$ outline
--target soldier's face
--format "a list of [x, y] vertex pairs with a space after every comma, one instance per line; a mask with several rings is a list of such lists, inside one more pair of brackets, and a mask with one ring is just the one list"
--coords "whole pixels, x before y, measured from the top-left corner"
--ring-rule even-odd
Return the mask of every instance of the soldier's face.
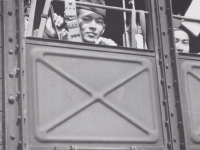
[[82, 36], [84, 42], [91, 43], [95, 43], [98, 38], [102, 35], [105, 29], [104, 19], [101, 15], [88, 10], [82, 9], [79, 10], [78, 20]]
[[176, 51], [178, 52], [189, 53], [189, 48], [190, 50], [189, 43], [189, 37], [187, 33], [183, 31], [178, 29], [179, 30], [175, 30], [174, 35], [175, 35], [175, 39]]

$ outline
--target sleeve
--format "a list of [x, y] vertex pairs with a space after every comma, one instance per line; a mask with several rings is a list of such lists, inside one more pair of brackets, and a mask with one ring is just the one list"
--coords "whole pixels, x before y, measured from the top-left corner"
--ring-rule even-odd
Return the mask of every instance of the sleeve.
[[[48, 38], [55, 39], [55, 37], [50, 33], [45, 30], [44, 29], [43, 38]], [[37, 29], [33, 32], [33, 36], [36, 37], [37, 37], [37, 35], [39, 31], [39, 29]]]

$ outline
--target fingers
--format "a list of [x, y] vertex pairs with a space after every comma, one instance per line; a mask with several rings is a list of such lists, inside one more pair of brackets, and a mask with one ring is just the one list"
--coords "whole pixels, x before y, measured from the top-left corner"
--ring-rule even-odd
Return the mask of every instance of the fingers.
[[99, 43], [102, 45], [116, 46], [118, 45], [111, 39], [109, 39], [101, 37], [100, 36], [101, 40]]
[[60, 16], [55, 13], [54, 14], [54, 23], [57, 27], [61, 27], [63, 25], [64, 21], [63, 17]]
[[95, 42], [95, 44], [99, 44], [101, 42], [102, 38], [101, 36], [100, 38], [98, 38]]

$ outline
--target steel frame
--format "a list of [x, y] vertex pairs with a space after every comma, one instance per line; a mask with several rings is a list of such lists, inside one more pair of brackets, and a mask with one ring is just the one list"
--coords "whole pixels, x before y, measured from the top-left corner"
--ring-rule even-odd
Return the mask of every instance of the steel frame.
[[165, 106], [165, 110], [167, 115], [165, 118], [165, 124], [167, 129], [168, 127], [168, 142], [166, 143], [169, 150], [174, 150], [179, 149], [184, 150], [185, 148], [185, 137], [183, 129], [181, 109], [180, 93], [178, 76], [177, 63], [177, 54], [175, 48], [173, 37], [172, 20], [171, 1], [160, 0], [156, 2], [158, 3], [157, 11], [160, 16], [160, 29], [159, 27], [160, 35], [160, 56], [160, 60], [159, 60], [163, 76], [162, 77], [161, 83], [165, 92], [165, 95], [163, 101], [163, 105]]
[[1, 1], [3, 14], [2, 15], [2, 26], [3, 24], [2, 31], [3, 36], [2, 43], [2, 52], [3, 58], [2, 56], [3, 66], [3, 149], [5, 150], [18, 149], [22, 149], [22, 131], [23, 126], [22, 122], [23, 118], [22, 111], [22, 99], [21, 91], [22, 93], [21, 74], [21, 56], [22, 58], [21, 52], [24, 48], [22, 40], [23, 34], [23, 15], [24, 1], [20, 0], [12, 1], [6, 0]]

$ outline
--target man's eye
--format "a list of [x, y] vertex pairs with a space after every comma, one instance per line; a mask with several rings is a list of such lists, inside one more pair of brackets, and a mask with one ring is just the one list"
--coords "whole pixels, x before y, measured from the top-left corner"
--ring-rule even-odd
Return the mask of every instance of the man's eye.
[[175, 39], [175, 43], [177, 43], [179, 41], [176, 37]]
[[103, 20], [97, 20], [97, 23], [102, 25], [103, 24], [104, 24]]
[[90, 22], [90, 18], [83, 18], [83, 21], [88, 22]]
[[189, 42], [190, 41], [187, 40], [183, 41], [183, 44], [189, 44]]

